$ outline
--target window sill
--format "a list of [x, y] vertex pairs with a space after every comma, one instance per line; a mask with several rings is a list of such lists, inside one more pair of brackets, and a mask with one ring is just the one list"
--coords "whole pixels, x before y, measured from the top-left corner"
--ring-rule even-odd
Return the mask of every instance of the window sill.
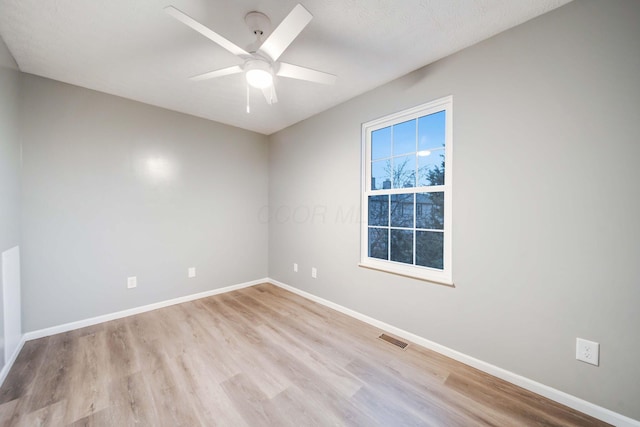
[[400, 271], [396, 271], [389, 268], [385, 268], [361, 262], [357, 265], [360, 267], [383, 272], [400, 276], [418, 280], [435, 284], [450, 287], [455, 288], [454, 282], [450, 281], [438, 279], [428, 278], [418, 274], [413, 274], [409, 272]]

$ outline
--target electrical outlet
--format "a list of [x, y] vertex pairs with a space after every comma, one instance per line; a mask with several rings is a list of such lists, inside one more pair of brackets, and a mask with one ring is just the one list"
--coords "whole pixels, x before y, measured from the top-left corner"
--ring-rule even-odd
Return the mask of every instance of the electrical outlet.
[[127, 277], [127, 288], [132, 289], [130, 288], [135, 288], [137, 285], [137, 276]]
[[315, 279], [316, 277], [317, 279], [317, 269], [314, 267], [312, 267], [311, 272], [311, 277]]
[[195, 267], [191, 267], [189, 268], [188, 269], [188, 278], [192, 278], [196, 277], [196, 269]]
[[299, 264], [295, 263], [293, 265], [293, 272], [298, 272], [298, 265]]
[[593, 342], [585, 339], [577, 338], [576, 341], [576, 359], [597, 366], [599, 365], [599, 343]]

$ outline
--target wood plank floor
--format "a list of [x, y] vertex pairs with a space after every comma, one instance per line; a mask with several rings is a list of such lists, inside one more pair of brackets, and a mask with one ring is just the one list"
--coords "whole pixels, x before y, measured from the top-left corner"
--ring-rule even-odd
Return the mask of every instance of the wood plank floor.
[[379, 338], [381, 330], [269, 284], [263, 284], [61, 334], [27, 342], [0, 390], [0, 425], [7, 426], [391, 426], [600, 426], [604, 423], [411, 343], [405, 351]]

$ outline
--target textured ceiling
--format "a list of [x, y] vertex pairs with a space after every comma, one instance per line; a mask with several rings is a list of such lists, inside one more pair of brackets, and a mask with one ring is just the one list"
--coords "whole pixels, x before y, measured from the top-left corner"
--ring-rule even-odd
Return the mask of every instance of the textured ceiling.
[[247, 12], [257, 10], [269, 16], [274, 29], [299, 1], [295, 0], [23, 0], [0, 0], [0, 34], [22, 71], [267, 134], [277, 131], [432, 62], [569, 2], [562, 0], [299, 0], [315, 17], [279, 59], [283, 61], [335, 74], [339, 77], [334, 87], [279, 77], [276, 85], [279, 103], [268, 106], [261, 93], [253, 88], [251, 95], [251, 114], [246, 113], [246, 86], [242, 75], [231, 75], [212, 80], [193, 82], [188, 77], [220, 68], [241, 64], [242, 60], [163, 13], [163, 7], [172, 4], [244, 49], [255, 40], [243, 21]]

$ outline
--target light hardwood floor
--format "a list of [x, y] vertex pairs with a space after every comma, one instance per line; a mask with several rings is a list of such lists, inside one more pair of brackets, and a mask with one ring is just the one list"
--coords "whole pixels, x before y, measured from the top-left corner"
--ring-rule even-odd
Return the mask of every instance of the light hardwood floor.
[[0, 426], [128, 426], [132, 425], [163, 426], [526, 426], [600, 426], [606, 424], [411, 343], [404, 351], [380, 338], [381, 330], [269, 284], [263, 284], [65, 333], [27, 342], [0, 391]]

